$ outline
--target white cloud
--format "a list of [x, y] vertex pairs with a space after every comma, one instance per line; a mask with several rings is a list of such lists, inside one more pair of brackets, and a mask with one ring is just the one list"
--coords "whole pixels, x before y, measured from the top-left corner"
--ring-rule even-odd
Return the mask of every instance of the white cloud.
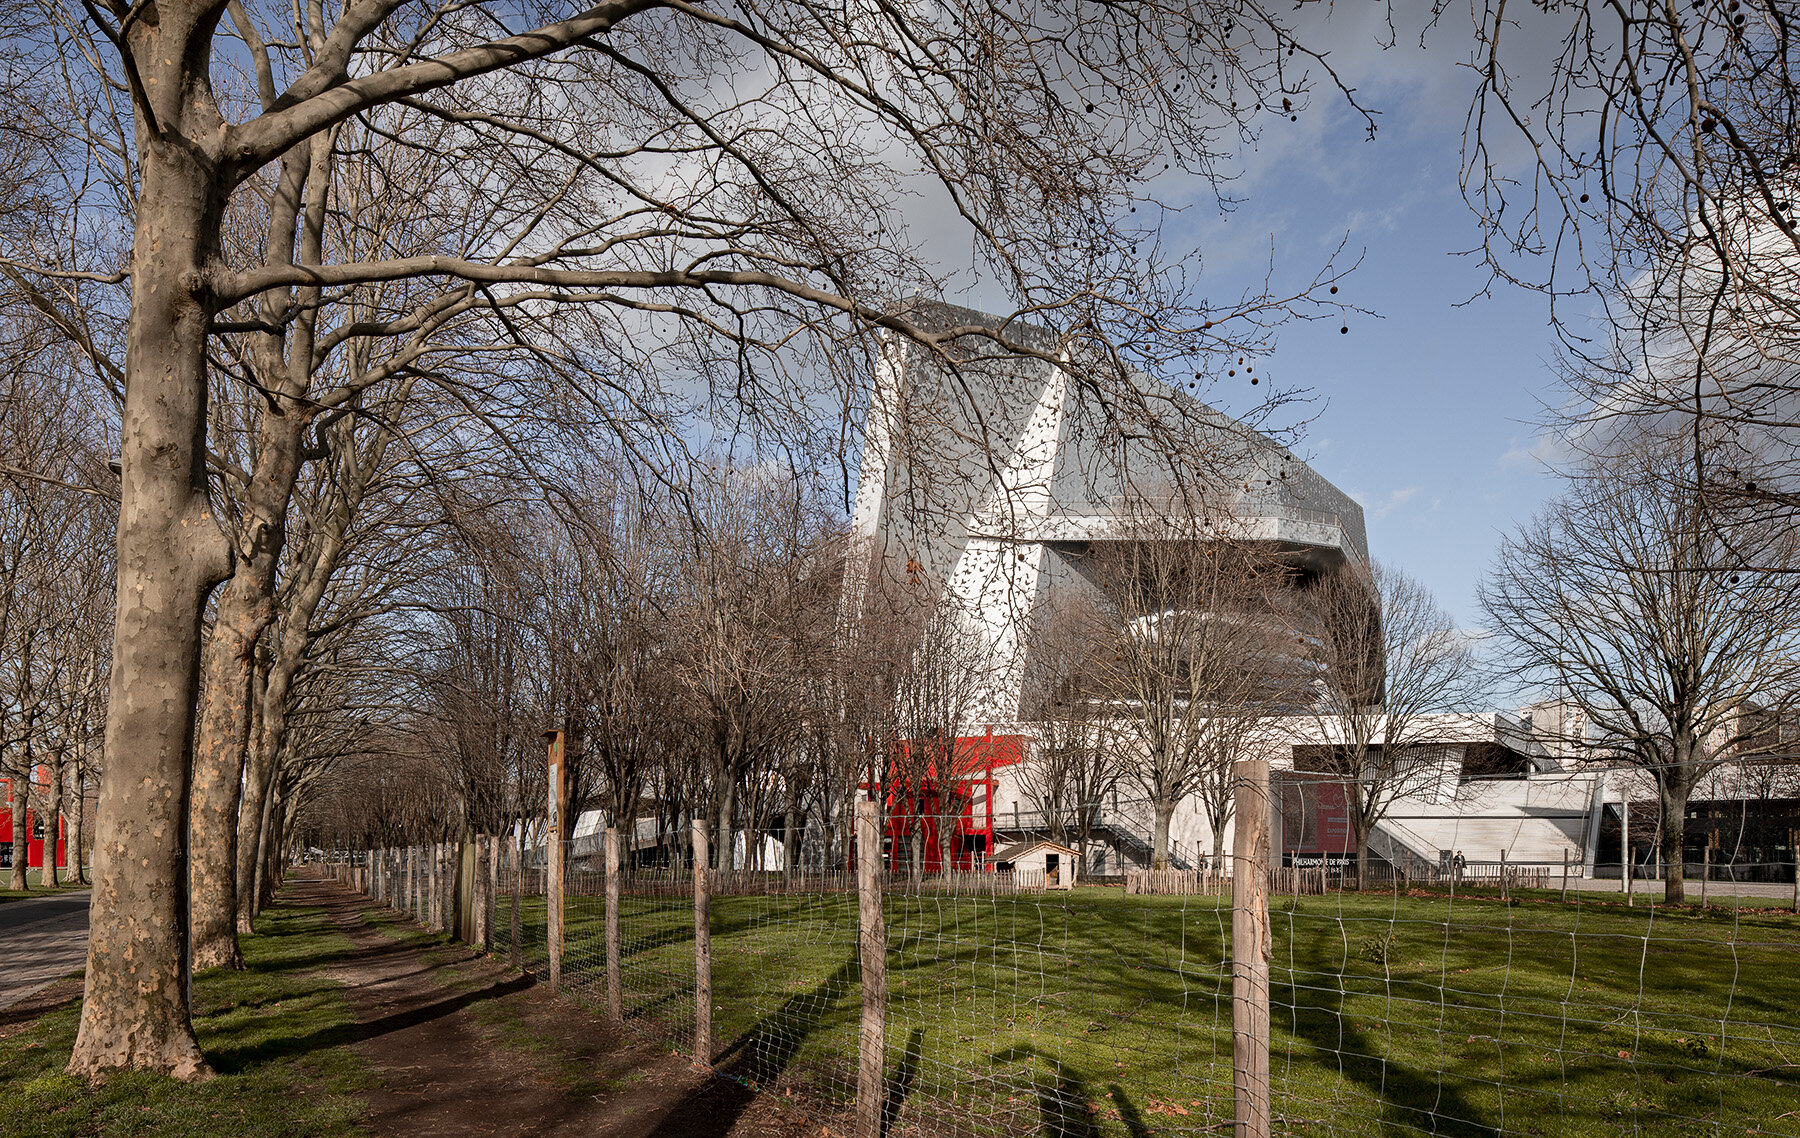
[[1368, 516], [1376, 520], [1384, 519], [1394, 510], [1415, 498], [1420, 493], [1420, 486], [1408, 486], [1393, 490], [1379, 503], [1366, 510]]

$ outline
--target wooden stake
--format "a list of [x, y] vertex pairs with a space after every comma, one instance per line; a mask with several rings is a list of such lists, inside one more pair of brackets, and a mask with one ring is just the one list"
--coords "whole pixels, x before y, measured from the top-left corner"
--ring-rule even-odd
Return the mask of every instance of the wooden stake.
[[618, 827], [607, 827], [605, 838], [605, 888], [606, 892], [605, 927], [607, 1013], [620, 1022], [623, 1018], [620, 930], [621, 873], [620, 838]]
[[885, 976], [886, 954], [885, 925], [879, 872], [882, 858], [879, 807], [874, 801], [859, 801], [856, 805], [857, 871], [859, 910], [862, 1003], [858, 1081], [855, 1108], [856, 1138], [880, 1138], [886, 1093], [884, 1074], [885, 1022]]
[[510, 957], [512, 969], [523, 972], [522, 945], [522, 901], [523, 883], [522, 850], [524, 835], [522, 820], [517, 826], [512, 840], [508, 842], [512, 873], [512, 892], [510, 912]]
[[485, 835], [477, 835], [472, 839], [473, 855], [473, 871], [471, 889], [473, 944], [479, 951], [486, 952], [491, 941], [488, 879], [491, 874], [490, 860], [491, 850], [489, 838]]
[[560, 988], [564, 945], [564, 888], [566, 873], [563, 844], [564, 818], [566, 799], [566, 769], [564, 759], [565, 737], [563, 731], [546, 731], [543, 736], [548, 746], [547, 827], [546, 831], [547, 861], [546, 895], [549, 985], [552, 993]]
[[1267, 759], [1245, 759], [1236, 764], [1232, 942], [1233, 990], [1234, 1138], [1268, 1138], [1271, 1130], [1269, 971], [1272, 947], [1268, 908], [1269, 815]]
[[697, 818], [692, 821], [692, 836], [694, 892], [695, 967], [696, 973], [695, 1004], [694, 1066], [710, 1070], [712, 1047], [712, 956], [710, 938], [710, 921], [709, 842], [704, 819]]
[[1629, 833], [1629, 804], [1628, 791], [1622, 789], [1621, 800], [1621, 868], [1622, 888], [1627, 898], [1628, 908], [1634, 903], [1631, 881], [1632, 868], [1630, 858]]
[[1789, 837], [1789, 850], [1795, 854], [1795, 870], [1793, 880], [1792, 912], [1800, 913], [1800, 844], [1796, 844], [1800, 837], [1800, 833], [1790, 828]]

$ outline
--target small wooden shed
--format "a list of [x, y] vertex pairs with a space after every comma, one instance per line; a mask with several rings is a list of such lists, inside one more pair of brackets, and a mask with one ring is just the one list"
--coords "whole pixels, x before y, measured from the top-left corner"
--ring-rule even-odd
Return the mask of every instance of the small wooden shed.
[[1017, 878], [1040, 878], [1045, 888], [1071, 889], [1076, 882], [1079, 868], [1079, 856], [1076, 850], [1047, 839], [1019, 841], [995, 852], [989, 860], [997, 872], [1011, 873]]

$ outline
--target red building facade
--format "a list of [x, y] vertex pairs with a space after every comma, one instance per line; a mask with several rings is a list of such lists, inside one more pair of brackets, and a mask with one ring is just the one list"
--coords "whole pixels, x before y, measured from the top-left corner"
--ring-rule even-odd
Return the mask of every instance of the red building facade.
[[934, 740], [903, 740], [896, 743], [887, 765], [885, 782], [866, 781], [861, 789], [883, 796], [887, 821], [884, 844], [890, 873], [903, 874], [914, 871], [916, 849], [919, 869], [926, 874], [942, 873], [946, 868], [969, 872], [986, 866], [986, 856], [995, 849], [993, 804], [997, 770], [1023, 761], [1029, 741], [1023, 735], [996, 735], [990, 730], [981, 735], [957, 737], [948, 748]]
[[[0, 795], [4, 795], [0, 808], [0, 869], [10, 869], [14, 863], [15, 852], [13, 848], [13, 811], [15, 807], [12, 779], [0, 778]], [[27, 867], [41, 869], [44, 865], [45, 827], [35, 811], [28, 808], [26, 812], [27, 841], [26, 862]], [[65, 820], [59, 817], [55, 831], [55, 865], [65, 869], [68, 864]]]

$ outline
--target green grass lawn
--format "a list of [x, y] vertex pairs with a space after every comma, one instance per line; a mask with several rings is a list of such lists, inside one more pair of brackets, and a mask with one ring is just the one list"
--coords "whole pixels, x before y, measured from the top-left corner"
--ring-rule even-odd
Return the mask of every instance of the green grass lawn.
[[[1527, 894], [1506, 905], [1497, 898], [1355, 895], [1276, 899], [1273, 917], [1273, 1098], [1282, 1133], [1373, 1135], [1409, 1130], [1443, 1134], [1800, 1134], [1800, 919], [1779, 912], [1628, 909], [1609, 899], [1560, 905], [1551, 894]], [[1127, 897], [1119, 890], [1085, 889], [1069, 894], [994, 898], [895, 894], [888, 899], [888, 1073], [902, 1122], [934, 1117], [958, 1129], [1132, 1138], [1213, 1128], [1231, 1119], [1229, 909], [1212, 897]], [[860, 997], [853, 896], [716, 897], [713, 910], [715, 1022], [722, 1070], [759, 1086], [791, 1086], [842, 1103], [852, 1097]], [[680, 1042], [692, 1031], [692, 906], [677, 898], [627, 898], [622, 914], [627, 1014]], [[602, 975], [600, 899], [571, 898], [566, 970], [577, 988], [597, 998]], [[523, 910], [528, 961], [544, 959], [542, 900]], [[511, 914], [503, 898], [497, 929], [505, 937]]]
[[307, 973], [348, 953], [352, 946], [321, 911], [276, 905], [263, 913], [259, 936], [243, 938], [247, 970], [202, 972], [194, 980], [194, 1024], [200, 1044], [219, 1076], [202, 1084], [185, 1084], [159, 1076], [122, 1073], [96, 1088], [61, 1073], [74, 1041], [78, 1009], [74, 1006], [45, 1015], [35, 1026], [0, 1043], [0, 1138], [57, 1138], [61, 1136], [153, 1135], [162, 1138], [290, 1138], [356, 1135], [362, 1104], [353, 1094], [368, 1081], [364, 1066], [346, 1045], [355, 1038], [353, 1013], [335, 983]]
[[[54, 891], [46, 885], [42, 870], [32, 869], [27, 871], [27, 889], [23, 891], [13, 890], [9, 888], [0, 888], [0, 903], [55, 895], [55, 893], [78, 890], [89, 888], [86, 884], [77, 883], [72, 880], [72, 870], [65, 869], [58, 871], [63, 878]], [[10, 877], [10, 870], [0, 870], [0, 882], [8, 881]]]

